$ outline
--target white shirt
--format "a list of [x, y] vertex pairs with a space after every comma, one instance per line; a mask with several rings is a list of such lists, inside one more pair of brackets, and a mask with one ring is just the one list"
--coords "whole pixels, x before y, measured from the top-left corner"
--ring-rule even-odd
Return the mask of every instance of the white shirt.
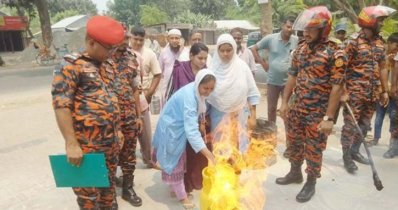
[[242, 48], [238, 53], [239, 58], [241, 58], [249, 67], [252, 72], [256, 70], [256, 66], [254, 57], [250, 49], [242, 46]]
[[154, 75], [161, 74], [161, 69], [156, 55], [150, 48], [144, 47], [143, 47], [139, 53], [140, 53], [141, 57], [140, 70], [141, 70], [143, 74], [141, 75], [143, 76], [142, 80], [142, 84], [141, 84], [143, 89], [149, 89]]

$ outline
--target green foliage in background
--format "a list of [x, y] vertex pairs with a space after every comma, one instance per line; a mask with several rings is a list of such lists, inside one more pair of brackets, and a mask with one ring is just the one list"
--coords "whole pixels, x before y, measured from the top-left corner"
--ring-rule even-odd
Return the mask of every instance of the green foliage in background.
[[51, 16], [54, 17], [59, 13], [70, 14], [72, 14], [71, 11], [75, 11], [73, 13], [85, 15], [94, 15], [98, 13], [96, 6], [91, 0], [46, 0], [48, 1], [49, 11]]
[[108, 1], [107, 5], [109, 9], [109, 11], [108, 15], [109, 15], [122, 22], [128, 25], [139, 25], [140, 23], [140, 4], [141, 6], [143, 1], [139, 0], [116, 0], [112, 1]]
[[161, 10], [155, 5], [140, 5], [141, 16], [140, 21], [142, 25], [151, 25], [163, 23], [168, 22], [169, 18], [169, 17], [165, 12]]
[[75, 16], [80, 14], [82, 14], [78, 12], [80, 11], [74, 10], [67, 10], [60, 12], [56, 13], [52, 18], [51, 16], [51, 22], [54, 23], [55, 23], [65, 18]]
[[189, 11], [185, 11], [177, 16], [174, 20], [173, 22], [176, 23], [183, 23], [192, 24], [194, 28], [195, 27], [198, 28], [205, 27], [209, 27], [213, 25], [213, 19], [210, 15], [206, 15], [199, 13], [193, 13]]

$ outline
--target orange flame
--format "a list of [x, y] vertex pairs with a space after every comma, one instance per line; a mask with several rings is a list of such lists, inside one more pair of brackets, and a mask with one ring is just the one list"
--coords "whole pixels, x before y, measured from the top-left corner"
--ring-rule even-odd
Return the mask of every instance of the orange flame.
[[[262, 187], [266, 179], [266, 175], [267, 161], [275, 156], [274, 150], [276, 145], [276, 136], [259, 136], [256, 138], [250, 138], [246, 130], [240, 127], [236, 116], [224, 118], [222, 122], [222, 126], [218, 128], [214, 134], [218, 140], [213, 143], [213, 153], [216, 158], [216, 165], [206, 167], [203, 172], [203, 187], [201, 197], [201, 210], [230, 210], [234, 209], [245, 210], [258, 210], [263, 209], [265, 202], [265, 193]], [[251, 139], [248, 148], [243, 155], [239, 150], [239, 140], [242, 136]]]

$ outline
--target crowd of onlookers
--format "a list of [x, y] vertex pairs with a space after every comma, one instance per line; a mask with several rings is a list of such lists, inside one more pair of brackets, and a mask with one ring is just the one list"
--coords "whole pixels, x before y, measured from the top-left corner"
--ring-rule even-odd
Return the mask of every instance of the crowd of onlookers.
[[[332, 16], [327, 7], [320, 6], [304, 10], [298, 17], [289, 17], [281, 21], [281, 31], [264, 37], [256, 44], [248, 48], [242, 43], [244, 34], [238, 27], [218, 37], [214, 54], [210, 55], [201, 33], [194, 30], [186, 37], [185, 44], [180, 30], [172, 29], [167, 32], [167, 44], [162, 48], [153, 33], [147, 34], [143, 28], [135, 27], [130, 30], [111, 18], [97, 15], [87, 22], [86, 51], [81, 54], [66, 57], [68, 62], [61, 69], [55, 71], [52, 91], [54, 108], [59, 127], [65, 139], [68, 161], [73, 165], [80, 165], [83, 155], [92, 152], [101, 152], [105, 154], [111, 184], [109, 188], [73, 188], [81, 209], [117, 209], [115, 187], [118, 182], [122, 189], [122, 198], [134, 206], [142, 206], [142, 200], [134, 190], [134, 173], [137, 160], [135, 153], [137, 142], [139, 142], [143, 161], [149, 168], [160, 168], [163, 181], [170, 186], [171, 195], [177, 197], [185, 209], [193, 209], [190, 192], [202, 189], [202, 169], [219, 161], [212, 152], [214, 144], [220, 140], [225, 133], [220, 127], [232, 124], [239, 130], [231, 135], [229, 144], [243, 153], [247, 149], [250, 139], [242, 133], [256, 128], [256, 107], [260, 102], [261, 95], [256, 85], [253, 75], [257, 62], [267, 73], [267, 94], [268, 121], [275, 123], [278, 111], [284, 122], [286, 133], [286, 148], [284, 155], [292, 163], [288, 175], [276, 179], [276, 183], [281, 185], [304, 182], [301, 167], [306, 160], [307, 181], [296, 197], [297, 202], [306, 202], [314, 195], [316, 180], [321, 177], [322, 153], [326, 148], [327, 136], [331, 133], [339, 112], [339, 106], [343, 107], [344, 124], [341, 138], [344, 168], [351, 174], [358, 170], [354, 161], [364, 164], [371, 163], [359, 151], [364, 140], [360, 138], [359, 131], [366, 137], [374, 111], [376, 115], [374, 140], [365, 146], [376, 145], [381, 137], [380, 131], [385, 113], [389, 111], [391, 122], [391, 145], [383, 157], [392, 158], [398, 155], [398, 116], [395, 104], [397, 93], [398, 33], [393, 33], [387, 40], [387, 46], [379, 34], [385, 18], [396, 11], [386, 6], [365, 7], [359, 15], [360, 31], [347, 38], [347, 23], [338, 23], [334, 29], [334, 38], [330, 37]], [[150, 112], [160, 113], [155, 132], [151, 130]], [[268, 55], [266, 60], [259, 54], [258, 50], [266, 50]], [[123, 175], [116, 179], [115, 174], [119, 165]], [[281, 96], [283, 104], [278, 108], [278, 101]], [[390, 87], [388, 81], [389, 73], [391, 80]], [[348, 107], [352, 108], [353, 114], [348, 111]], [[357, 122], [361, 130], [356, 130]]]

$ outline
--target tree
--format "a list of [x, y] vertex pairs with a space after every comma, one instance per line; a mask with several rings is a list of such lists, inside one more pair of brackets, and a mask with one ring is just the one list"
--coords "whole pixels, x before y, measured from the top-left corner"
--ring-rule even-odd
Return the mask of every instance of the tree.
[[222, 0], [224, 1], [216, 0], [196, 0], [191, 5], [191, 11], [194, 13], [199, 13], [212, 16], [214, 19], [218, 19], [225, 18], [227, 12], [227, 8], [228, 8], [232, 5], [236, 5], [235, 1], [233, 0]]
[[31, 21], [36, 15], [35, 5], [34, 5], [33, 1], [15, 0], [7, 0], [9, 1], [4, 1], [4, 3], [7, 7], [11, 8], [15, 8], [17, 10], [17, 14], [20, 16], [26, 16], [27, 14], [28, 20], [27, 24], [28, 32], [30, 37], [33, 37], [33, 35], [31, 31], [30, 26]]
[[51, 16], [56, 16], [58, 12], [59, 13], [67, 11], [77, 11], [77, 14], [83, 14], [94, 15], [98, 12], [95, 4], [90, 0], [70, 0], [66, 1], [62, 0], [48, 0], [49, 11], [50, 11]]
[[[259, 5], [257, 0], [244, 0], [237, 6], [233, 6], [228, 8], [226, 16], [232, 19], [247, 19], [254, 24], [262, 26], [262, 33], [265, 34], [272, 33], [273, 29], [273, 25], [279, 26], [282, 19], [291, 16], [297, 16], [306, 6], [303, 1], [295, 0], [272, 0], [267, 4], [263, 5]], [[246, 15], [250, 13], [250, 16]]]
[[34, 2], [37, 8], [37, 10], [39, 15], [42, 33], [43, 44], [48, 48], [50, 48], [53, 40], [51, 26], [50, 17], [48, 9], [48, 5], [46, 0], [35, 0]]
[[141, 16], [140, 9], [140, 5], [142, 5], [143, 4], [141, 0], [114, 0], [114, 2], [108, 0], [109, 15], [120, 21], [129, 25], [140, 25], [140, 14]]
[[279, 27], [281, 21], [288, 17], [297, 17], [300, 12], [304, 10], [306, 6], [303, 1], [291, 0], [282, 0], [276, 1], [278, 0], [273, 0], [272, 3], [273, 12], [272, 21], [274, 25]]
[[185, 11], [176, 17], [174, 20], [175, 23], [186, 23], [194, 25], [192, 26], [198, 28], [204, 27], [208, 27], [214, 24], [214, 22], [211, 16], [209, 15], [204, 15], [200, 13], [196, 14], [189, 11]]
[[185, 11], [190, 10], [192, 2], [194, 1], [190, 0], [146, 0], [145, 3], [147, 5], [157, 5], [159, 9], [160, 8], [170, 17], [175, 17]]
[[268, 3], [265, 3], [260, 5], [261, 9], [262, 19], [260, 29], [261, 27], [261, 33], [263, 36], [273, 33], [273, 29], [272, 16], [272, 4], [271, 0], [269, 0]]
[[351, 5], [348, 1], [344, 0], [333, 0], [337, 7], [346, 13], [348, 17], [352, 22], [356, 23], [358, 18], [357, 14], [358, 14]]
[[[260, 25], [261, 21], [261, 15], [260, 8], [258, 5], [257, 0], [239, 0], [237, 5], [232, 5], [227, 8], [226, 14], [226, 18], [230, 19], [234, 19], [238, 20], [242, 19], [246, 19], [253, 23], [257, 25]], [[246, 14], [250, 14], [249, 16]]]
[[163, 11], [159, 9], [156, 5], [140, 5], [141, 18], [140, 19], [141, 24], [146, 25], [152, 25], [156, 24], [163, 23], [167, 22], [169, 19], [168, 15]]

